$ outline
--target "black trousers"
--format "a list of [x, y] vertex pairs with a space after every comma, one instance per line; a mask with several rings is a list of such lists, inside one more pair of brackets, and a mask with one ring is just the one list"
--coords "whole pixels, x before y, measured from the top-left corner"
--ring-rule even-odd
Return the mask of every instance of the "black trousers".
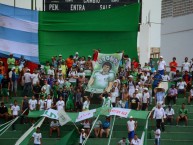
[[169, 105], [172, 99], [173, 101], [173, 103], [176, 104], [176, 96], [170, 97], [172, 96], [167, 96], [167, 100]]
[[163, 132], [165, 131], [164, 122], [162, 122], [162, 119], [156, 119], [156, 126], [159, 126]]

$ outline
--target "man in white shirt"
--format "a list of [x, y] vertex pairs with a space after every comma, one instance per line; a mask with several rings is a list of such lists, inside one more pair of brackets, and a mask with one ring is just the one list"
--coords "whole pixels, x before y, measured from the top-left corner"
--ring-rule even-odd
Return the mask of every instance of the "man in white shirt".
[[111, 99], [112, 106], [115, 107], [116, 103], [116, 98], [118, 97], [118, 93], [116, 91], [115, 93], [115, 88], [112, 88], [111, 91], [110, 95]]
[[186, 98], [186, 89], [187, 85], [185, 81], [181, 79], [180, 78], [180, 82], [177, 83], [178, 93], [179, 94], [184, 94], [184, 98]]
[[164, 124], [165, 112], [163, 108], [162, 109], [161, 104], [158, 104], [154, 111], [153, 118], [156, 119], [156, 126], [161, 126], [162, 127], [162, 131], [165, 131]]
[[137, 129], [137, 122], [133, 120], [133, 118], [131, 115], [129, 121], [127, 121], [128, 137], [129, 141], [132, 142], [130, 141], [134, 138], [136, 127]]
[[47, 83], [47, 80], [45, 80], [44, 83], [44, 85], [41, 89], [42, 91], [46, 93], [46, 95], [50, 94], [51, 90], [51, 86]]
[[173, 108], [172, 108], [170, 104], [169, 104], [167, 109], [165, 111], [166, 118], [164, 119], [169, 122], [170, 122], [171, 125], [174, 119], [174, 113], [175, 115], [174, 110]]
[[188, 99], [188, 104], [190, 104], [190, 103], [193, 99], [193, 87], [191, 87], [190, 93]]
[[159, 126], [157, 126], [157, 128], [155, 132], [154, 131], [155, 137], [155, 144], [153, 145], [160, 145], [160, 141], [161, 131]]
[[165, 71], [163, 76], [162, 74], [162, 81], [166, 82], [170, 81], [170, 77], [169, 76]]
[[163, 56], [160, 56], [158, 63], [157, 61], [158, 67], [158, 71], [160, 75], [164, 75], [164, 71], [166, 70], [166, 62], [163, 60]]
[[64, 111], [65, 104], [63, 100], [62, 96], [60, 96], [59, 99], [56, 104], [57, 110], [59, 111], [63, 109]]
[[34, 140], [34, 145], [42, 145], [42, 134], [40, 132], [40, 127], [37, 127], [36, 132], [33, 133], [32, 137]]
[[50, 127], [50, 138], [52, 136], [52, 132], [55, 131], [57, 131], [58, 139], [60, 136], [60, 130], [59, 126], [60, 126], [59, 122], [57, 120], [53, 120], [52, 122], [51, 120]]
[[188, 57], [185, 57], [185, 62], [182, 63], [182, 72], [188, 71], [189, 73], [191, 65], [188, 61]]
[[142, 94], [142, 110], [148, 110], [148, 107], [150, 95], [148, 91], [148, 88], [144, 88], [144, 90]]
[[31, 82], [32, 84], [32, 77], [30, 71], [30, 69], [27, 69], [26, 73], [24, 73], [24, 78], [23, 76], [24, 80], [24, 85], [23, 92], [23, 96], [29, 96], [30, 95], [30, 91], [32, 90]]
[[130, 145], [140, 145], [141, 144], [141, 140], [138, 138], [137, 134], [135, 134], [133, 139], [131, 141]]
[[[15, 99], [14, 103], [15, 104], [11, 106], [11, 110], [13, 118], [16, 118], [19, 114], [20, 108], [17, 104], [17, 102]], [[15, 130], [15, 125], [13, 122], [12, 129], [13, 130]]]

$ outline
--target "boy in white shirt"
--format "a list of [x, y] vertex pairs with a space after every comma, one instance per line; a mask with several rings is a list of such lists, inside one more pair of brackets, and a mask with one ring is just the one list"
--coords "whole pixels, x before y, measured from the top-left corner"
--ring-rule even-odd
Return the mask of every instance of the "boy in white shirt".
[[148, 110], [148, 107], [150, 95], [148, 91], [148, 88], [144, 88], [144, 90], [142, 94], [142, 100], [141, 98], [142, 102], [142, 110]]
[[51, 108], [52, 108], [53, 102], [50, 95], [48, 93], [47, 99], [45, 101], [45, 109], [47, 110]]
[[141, 144], [141, 140], [137, 137], [137, 134], [135, 134], [133, 139], [131, 141], [130, 145], [140, 145]]
[[31, 97], [33, 98], [29, 100], [29, 107], [30, 111], [36, 110], [37, 105], [37, 101], [34, 96]]
[[60, 96], [59, 99], [56, 104], [57, 110], [59, 111], [63, 109], [64, 111], [65, 104], [63, 100], [62, 96]]
[[[17, 101], [15, 99], [14, 104], [13, 106], [12, 104], [11, 110], [13, 118], [16, 118], [19, 114], [20, 108], [17, 104]], [[15, 130], [15, 124], [12, 125], [12, 130]]]
[[40, 132], [40, 127], [37, 127], [36, 132], [33, 133], [32, 137], [34, 141], [34, 145], [42, 145], [42, 134]]
[[187, 85], [186, 82], [181, 79], [180, 78], [180, 82], [177, 83], [178, 90], [178, 94], [184, 94], [184, 98], [186, 98], [186, 89]]

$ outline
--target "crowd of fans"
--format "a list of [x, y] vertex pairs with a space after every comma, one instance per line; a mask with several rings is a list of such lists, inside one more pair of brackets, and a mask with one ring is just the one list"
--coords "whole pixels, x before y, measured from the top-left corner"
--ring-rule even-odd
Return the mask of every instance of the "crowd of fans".
[[[84, 91], [88, 83], [90, 75], [93, 70], [94, 62], [97, 61], [98, 54], [100, 50], [94, 50], [93, 56], [80, 56], [77, 51], [74, 55], [70, 55], [67, 59], [63, 58], [61, 54], [57, 56], [53, 56], [51, 60], [47, 61], [44, 65], [39, 65], [33, 72], [28, 68], [27, 61], [22, 55], [20, 59], [16, 60], [12, 53], [7, 60], [7, 69], [4, 63], [0, 58], [0, 87], [2, 99], [0, 110], [0, 117], [8, 120], [10, 116], [17, 117], [20, 111], [22, 112], [27, 109], [25, 113], [27, 115], [28, 111], [39, 110], [46, 110], [51, 108], [59, 110], [63, 109], [66, 111], [82, 111], [89, 110], [90, 100], [93, 94], [89, 95]], [[193, 98], [192, 80], [193, 68], [193, 58], [189, 61], [187, 56], [181, 66], [178, 65], [174, 56], [173, 60], [168, 64], [170, 68], [169, 74], [166, 71], [167, 64], [161, 55], [158, 61], [156, 61], [152, 58], [142, 66], [135, 59], [131, 59], [128, 55], [124, 54], [123, 55], [117, 75], [110, 92], [105, 92], [99, 95], [103, 106], [110, 106], [124, 108], [128, 108], [136, 110], [148, 110], [148, 105], [157, 105], [153, 116], [156, 120], [158, 130], [162, 126], [162, 131], [164, 131], [164, 127], [162, 124], [163, 119], [173, 122], [174, 111], [171, 106], [172, 102], [175, 106], [178, 94], [183, 94], [186, 98], [186, 92], [190, 92], [188, 99], [189, 104]], [[104, 132], [108, 138], [109, 133], [110, 119], [108, 118], [102, 123], [100, 120], [95, 124], [94, 131], [96, 137], [102, 137]], [[15, 100], [8, 110], [4, 103], [10, 99], [18, 96], [18, 86], [22, 88], [23, 99], [21, 103], [21, 110], [18, 104], [17, 100]], [[131, 131], [134, 131], [136, 127], [136, 122], [132, 123], [128, 122], [129, 140], [136, 139], [136, 135]], [[187, 110], [185, 110], [185, 104], [182, 105], [181, 113], [177, 118], [177, 125], [180, 119], [185, 119], [187, 126]], [[175, 82], [166, 94], [164, 88], [159, 87], [160, 82], [167, 82], [170, 81]], [[80, 132], [88, 134], [91, 124], [89, 120], [85, 120], [83, 123], [84, 129]], [[58, 131], [58, 137], [60, 133], [57, 128], [57, 122], [51, 122], [50, 137], [52, 134], [53, 128]], [[166, 110], [163, 109], [166, 97], [168, 104], [170, 104]], [[119, 144], [126, 139], [123, 138]]]

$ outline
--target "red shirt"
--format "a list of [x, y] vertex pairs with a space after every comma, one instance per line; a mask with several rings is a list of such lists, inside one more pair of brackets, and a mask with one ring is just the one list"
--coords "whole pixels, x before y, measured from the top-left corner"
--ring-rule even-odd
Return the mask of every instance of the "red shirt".
[[[177, 62], [172, 62], [174, 61], [170, 62], [170, 71], [176, 72], [177, 68], [175, 68], [178, 66]], [[172, 67], [173, 66], [174, 66], [176, 67]]]
[[69, 58], [66, 59], [66, 64], [68, 68], [71, 68], [74, 62], [74, 60]]
[[138, 67], [138, 62], [134, 61], [136, 62], [132, 62], [134, 70], [135, 69], [139, 68]]
[[93, 57], [93, 61], [97, 61], [98, 57], [98, 51], [96, 51], [95, 53], [94, 51]]

